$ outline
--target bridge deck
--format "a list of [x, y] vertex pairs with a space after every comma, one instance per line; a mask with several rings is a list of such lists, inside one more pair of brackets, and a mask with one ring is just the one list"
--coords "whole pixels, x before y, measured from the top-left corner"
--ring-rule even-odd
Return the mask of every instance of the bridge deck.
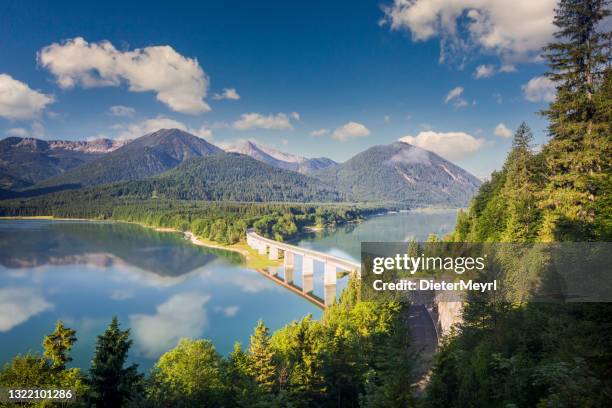
[[280, 242], [267, 238], [263, 237], [256, 233], [252, 228], [247, 231], [247, 236], [249, 236], [260, 242], [265, 242], [267, 245], [275, 247], [282, 250], [291, 252], [295, 254], [307, 256], [321, 262], [333, 264], [342, 269], [348, 271], [356, 271], [360, 272], [362, 264], [335, 256], [312, 250]]

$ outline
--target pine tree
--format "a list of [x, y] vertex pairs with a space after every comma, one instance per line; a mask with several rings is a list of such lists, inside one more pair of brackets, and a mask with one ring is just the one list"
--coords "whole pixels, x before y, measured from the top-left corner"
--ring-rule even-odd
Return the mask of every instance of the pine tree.
[[52, 369], [59, 371], [64, 370], [66, 366], [72, 359], [69, 355], [73, 345], [77, 340], [75, 330], [65, 327], [62, 321], [60, 319], [56, 325], [54, 332], [52, 334], [45, 336], [43, 342], [44, 352], [44, 356], [50, 360]]
[[138, 373], [136, 364], [124, 367], [132, 342], [129, 338], [129, 330], [120, 330], [118, 319], [114, 316], [112, 321], [103, 334], [98, 336], [95, 355], [90, 368], [90, 383], [93, 393], [93, 403], [99, 407], [118, 407], [135, 396], [136, 387], [142, 376]]
[[235, 343], [233, 351], [229, 354], [225, 374], [226, 378], [225, 380], [236, 406], [243, 407], [254, 405], [254, 402], [260, 398], [258, 385], [250, 374], [250, 358], [248, 354], [244, 352], [240, 343]]
[[250, 340], [250, 346], [249, 350], [250, 356], [250, 373], [264, 391], [268, 392], [272, 391], [275, 381], [275, 376], [276, 368], [274, 362], [274, 355], [270, 345], [270, 337], [269, 330], [260, 319]]
[[519, 126], [516, 131], [513, 138], [512, 145], [513, 149], [523, 149], [527, 151], [531, 151], [531, 147], [533, 140], [533, 134], [531, 130], [527, 124], [523, 121]]
[[548, 45], [544, 50], [551, 71], [547, 75], [556, 84], [557, 92], [556, 99], [545, 113], [550, 122], [549, 131], [552, 138], [545, 150], [545, 154], [549, 181], [543, 195], [547, 210], [542, 237], [546, 240], [562, 239], [569, 236], [584, 239], [593, 239], [594, 203], [598, 197], [600, 187], [597, 181], [609, 162], [609, 133], [602, 131], [602, 124], [596, 122], [598, 115], [594, 96], [600, 89], [605, 70], [610, 64], [610, 46], [611, 32], [599, 32], [599, 22], [610, 14], [608, 0], [560, 0], [553, 23], [559, 28], [555, 35], [557, 42]]
[[516, 131], [512, 143], [513, 148], [508, 156], [503, 170], [506, 176], [502, 193], [506, 207], [505, 229], [500, 239], [507, 242], [522, 242], [530, 240], [535, 234], [540, 215], [537, 194], [541, 188], [539, 181], [541, 170], [535, 157], [532, 152], [533, 135], [528, 125], [523, 121]]

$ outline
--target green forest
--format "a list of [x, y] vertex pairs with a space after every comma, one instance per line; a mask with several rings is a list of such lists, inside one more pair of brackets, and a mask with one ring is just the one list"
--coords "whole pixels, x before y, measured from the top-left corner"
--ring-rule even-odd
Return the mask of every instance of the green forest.
[[[531, 132], [526, 124], [521, 125], [514, 136], [513, 147], [501, 171], [493, 173], [491, 180], [483, 185], [467, 211], [460, 214], [455, 232], [448, 239], [459, 242], [564, 242], [610, 241], [612, 237], [611, 197], [612, 73], [610, 65], [610, 33], [599, 32], [596, 25], [609, 14], [609, 2], [585, 0], [561, 0], [555, 18], [557, 41], [545, 48], [544, 55], [550, 68], [548, 76], [557, 86], [557, 97], [542, 114], [548, 119], [550, 139], [538, 153], [533, 150]], [[423, 407], [606, 407], [612, 400], [612, 305], [608, 303], [558, 303], [504, 302], [489, 296], [472, 296], [464, 306], [463, 322], [444, 343], [436, 356]], [[521, 262], [537, 262], [531, 258]]]
[[[271, 334], [263, 322], [257, 323], [249, 345], [239, 345], [227, 356], [219, 356], [210, 340], [185, 339], [161, 356], [151, 371], [145, 374], [126, 362], [131, 344], [130, 334], [114, 319], [98, 339], [89, 371], [69, 368], [70, 350], [79, 335], [59, 321], [54, 332], [43, 339], [44, 354], [18, 355], [0, 371], [1, 386], [73, 387], [82, 396], [75, 406], [222, 407], [608, 407], [612, 398], [612, 305], [608, 303], [532, 303], [527, 299], [511, 303], [486, 295], [469, 296], [463, 308], [463, 320], [443, 342], [436, 354], [424, 394], [417, 392], [415, 373], [416, 358], [406, 321], [408, 305], [394, 302], [378, 303], [360, 301], [359, 281], [352, 281], [337, 303], [326, 310], [319, 322], [308, 316]], [[611, 196], [612, 72], [610, 54], [611, 33], [598, 31], [599, 23], [609, 15], [609, 2], [601, 0], [560, 0], [556, 12], [557, 40], [542, 50], [550, 68], [547, 75], [557, 86], [557, 97], [543, 113], [549, 123], [549, 141], [536, 152], [528, 125], [523, 123], [514, 135], [513, 146], [503, 168], [481, 187], [467, 211], [460, 213], [455, 231], [444, 239], [456, 242], [497, 242], [610, 241], [612, 237]], [[58, 195], [34, 200], [13, 201], [3, 209], [5, 215], [46, 215], [129, 220], [153, 225], [179, 227], [221, 242], [234, 242], [248, 225], [276, 239], [287, 239], [305, 224], [330, 225], [368, 215], [355, 207], [275, 204], [207, 204], [185, 201], [133, 201], [119, 197], [102, 200], [92, 193], [79, 196]]]
[[100, 220], [115, 220], [140, 223], [151, 227], [173, 228], [183, 231], [191, 231], [197, 236], [222, 244], [232, 244], [245, 240], [246, 228], [253, 227], [262, 235], [281, 241], [289, 239], [302, 232], [306, 226], [325, 228], [348, 222], [358, 222], [367, 216], [386, 211], [388, 207], [377, 206], [338, 204], [241, 203], [224, 202], [216, 203], [200, 201], [153, 199], [141, 200], [130, 197], [102, 197], [79, 191], [80, 192], [65, 192], [24, 200], [5, 201], [0, 209], [0, 216], [52, 216], [62, 218], [82, 218]]
[[258, 323], [246, 348], [237, 343], [229, 356], [221, 356], [208, 339], [182, 339], [175, 348], [163, 354], [147, 375], [140, 374], [136, 365], [127, 365], [126, 360], [132, 343], [129, 330], [122, 330], [116, 318], [98, 338], [91, 366], [87, 372], [68, 367], [71, 349], [78, 337], [75, 331], [58, 322], [54, 332], [43, 338], [44, 354], [28, 354], [15, 357], [0, 373], [0, 385], [12, 387], [27, 385], [31, 387], [71, 387], [80, 397], [74, 406], [131, 407], [290, 407], [385, 406], [385, 401], [394, 400], [400, 406], [408, 406], [413, 400], [410, 384], [413, 356], [408, 346], [408, 333], [405, 320], [404, 306], [398, 303], [374, 304], [357, 301], [357, 289], [354, 285], [344, 292], [339, 302], [328, 309], [320, 322], [308, 316], [272, 334], [262, 321]]

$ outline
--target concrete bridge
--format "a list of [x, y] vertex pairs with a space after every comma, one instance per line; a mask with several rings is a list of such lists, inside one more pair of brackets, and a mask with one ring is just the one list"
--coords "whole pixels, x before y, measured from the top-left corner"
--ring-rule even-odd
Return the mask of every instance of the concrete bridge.
[[314, 266], [315, 262], [321, 262], [324, 266], [324, 306], [332, 305], [336, 297], [337, 272], [346, 272], [360, 276], [361, 272], [361, 265], [355, 262], [331, 255], [280, 242], [260, 236], [252, 229], [247, 230], [247, 244], [252, 248], [258, 250], [259, 254], [263, 255], [267, 255], [269, 259], [276, 260], [283, 259], [284, 273], [284, 282], [289, 285], [294, 285], [293, 276], [296, 259], [296, 255], [301, 256], [302, 260], [302, 280], [301, 290], [303, 295], [307, 297], [312, 295], [314, 287]]

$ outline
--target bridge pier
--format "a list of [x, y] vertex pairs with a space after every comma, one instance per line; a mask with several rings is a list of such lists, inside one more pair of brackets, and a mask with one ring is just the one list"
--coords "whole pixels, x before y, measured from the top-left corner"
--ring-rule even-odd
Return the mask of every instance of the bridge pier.
[[289, 284], [293, 284], [294, 280], [294, 270], [295, 256], [293, 252], [284, 249], [283, 254], [283, 263], [284, 277], [284, 281]]
[[324, 263], [324, 274], [323, 278], [324, 284], [324, 305], [328, 306], [334, 303], [337, 293], [337, 271], [346, 271], [360, 278], [360, 264], [328, 254], [272, 240], [259, 235], [252, 228], [247, 231], [246, 240], [247, 244], [261, 255], [267, 256], [271, 260], [277, 260], [283, 258], [284, 273], [283, 280], [288, 284], [294, 284], [295, 280], [296, 255], [301, 256], [301, 260], [302, 280], [301, 284], [303, 296], [307, 297], [311, 297], [314, 290], [314, 265], [315, 261]]
[[284, 250], [283, 253], [283, 264], [285, 269], [292, 268], [294, 268], [294, 261], [295, 263], [294, 257], [294, 253], [286, 250]]
[[278, 248], [274, 246], [270, 246], [269, 249], [269, 255], [268, 255], [270, 260], [275, 260], [279, 259], [279, 250]]
[[266, 255], [267, 251], [267, 245], [264, 243], [263, 242], [259, 242], [258, 245], [258, 253], [261, 255]]
[[324, 303], [326, 307], [331, 305], [335, 303], [336, 297], [336, 285], [325, 285], [324, 288]]
[[285, 283], [289, 284], [293, 284], [294, 282], [294, 272], [293, 268], [286, 268], [285, 266], [284, 271], [284, 279]]
[[304, 255], [302, 265], [302, 282], [303, 280], [302, 288], [303, 293], [309, 293], [313, 291], [314, 287], [314, 259]]
[[335, 265], [330, 263], [326, 262], [324, 266], [324, 302], [326, 306], [328, 306], [334, 303], [336, 296], [337, 272], [337, 269]]
[[337, 281], [337, 270], [336, 266], [330, 263], [325, 263], [324, 268], [324, 284], [325, 286], [332, 285], [336, 285]]

